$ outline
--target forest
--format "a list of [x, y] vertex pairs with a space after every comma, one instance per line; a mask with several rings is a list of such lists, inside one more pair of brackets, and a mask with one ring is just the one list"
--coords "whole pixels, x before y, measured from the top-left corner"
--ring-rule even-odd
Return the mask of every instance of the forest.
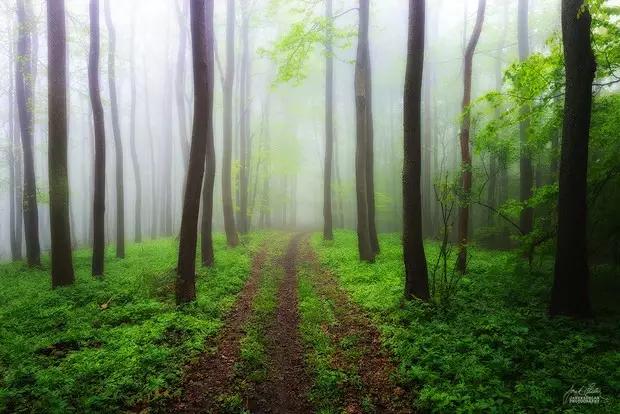
[[410, 413], [620, 413], [620, 0], [0, 0], [0, 413]]

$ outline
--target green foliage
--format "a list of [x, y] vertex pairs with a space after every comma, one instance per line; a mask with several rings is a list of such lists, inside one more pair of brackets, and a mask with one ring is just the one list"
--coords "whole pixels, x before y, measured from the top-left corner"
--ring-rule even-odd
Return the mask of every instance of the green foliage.
[[30, 269], [21, 263], [0, 265], [0, 412], [116, 412], [145, 399], [156, 398], [177, 382], [184, 362], [203, 349], [205, 339], [214, 335], [222, 325], [222, 316], [232, 305], [248, 274], [251, 253], [264, 235], [255, 235], [248, 239], [245, 247], [227, 249], [224, 236], [215, 236], [216, 264], [212, 269], [198, 269], [198, 301], [178, 309], [174, 303], [174, 272], [177, 244], [174, 240], [163, 240], [128, 246], [127, 258], [123, 260], [113, 259], [109, 252], [104, 279], [96, 280], [90, 276], [90, 252], [80, 251], [75, 253], [76, 283], [71, 287], [51, 290], [49, 276], [49, 259], [45, 259], [43, 269]]
[[[620, 375], [616, 368], [620, 362], [618, 308], [611, 299], [604, 304], [597, 292], [608, 291], [612, 282], [617, 292], [618, 269], [595, 271], [593, 279], [594, 300], [599, 310], [599, 319], [593, 322], [568, 320], [563, 318], [550, 319], [547, 315], [548, 292], [551, 286], [551, 264], [544, 260], [540, 271], [528, 272], [515, 254], [473, 249], [469, 275], [460, 279], [458, 293], [449, 307], [439, 307], [415, 301], [402, 304], [404, 276], [400, 235], [385, 235], [381, 237], [382, 251], [375, 264], [359, 263], [356, 253], [356, 237], [353, 232], [338, 231], [331, 246], [324, 245], [318, 234], [311, 240], [319, 253], [322, 264], [332, 269], [355, 302], [367, 310], [381, 328], [383, 339], [398, 359], [400, 381], [409, 384], [417, 395], [416, 408], [424, 412], [619, 412]], [[563, 406], [563, 395], [573, 385], [577, 387], [591, 383], [600, 386], [604, 402], [596, 406]], [[439, 251], [437, 244], [428, 244], [426, 249], [430, 267]]]

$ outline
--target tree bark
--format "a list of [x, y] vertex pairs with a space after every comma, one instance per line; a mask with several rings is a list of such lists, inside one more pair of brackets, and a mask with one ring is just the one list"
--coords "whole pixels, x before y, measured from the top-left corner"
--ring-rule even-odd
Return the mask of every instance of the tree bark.
[[239, 240], [236, 228], [233, 207], [231, 180], [232, 146], [232, 100], [234, 81], [234, 40], [235, 18], [235, 0], [228, 0], [227, 7], [227, 25], [226, 36], [227, 64], [225, 77], [223, 85], [223, 98], [224, 102], [223, 115], [223, 147], [222, 170], [222, 192], [223, 208], [225, 231], [228, 245], [233, 247], [239, 244]]
[[239, 230], [242, 234], [247, 233], [249, 229], [248, 204], [249, 180], [250, 160], [249, 154], [250, 152], [250, 145], [249, 141], [250, 137], [250, 72], [249, 67], [250, 63], [249, 40], [249, 2], [244, 0], [242, 10], [241, 42], [242, 46], [241, 65], [240, 69], [239, 112], [239, 149], [240, 159], [239, 182]]
[[207, 142], [209, 131], [212, 126], [212, 83], [209, 78], [210, 73], [208, 53], [213, 51], [207, 51], [206, 28], [207, 24], [212, 31], [212, 13], [210, 11], [211, 21], [207, 21], [206, 14], [206, 8], [213, 9], [213, 0], [191, 0], [190, 5], [191, 36], [193, 63], [194, 91], [194, 113], [192, 137], [181, 224], [176, 287], [176, 298], [177, 304], [187, 303], [196, 299], [195, 281], [195, 270], [197, 239], [197, 229], [202, 185], [205, 167]]
[[371, 124], [369, 120], [369, 81], [368, 29], [369, 17], [369, 0], [359, 0], [359, 22], [357, 55], [355, 67], [355, 77], [354, 81], [356, 102], [356, 148], [355, 161], [356, 183], [358, 248], [360, 260], [370, 262], [374, 261], [375, 251], [372, 244], [370, 230], [368, 185], [369, 139], [369, 128]]
[[93, 276], [102, 276], [104, 269], [105, 227], [105, 164], [106, 158], [105, 129], [103, 109], [101, 101], [99, 71], [100, 36], [99, 15], [99, 0], [90, 0], [90, 46], [88, 70], [89, 80], [89, 90], [93, 114], [95, 149], [93, 216], [93, 248], [92, 271]]
[[67, 92], [65, 6], [64, 0], [47, 1], [48, 45], [48, 66], [49, 138], [48, 142], [50, 214], [51, 246], [51, 269], [52, 287], [64, 286], [72, 284], [74, 279], [71, 239], [69, 201], [67, 126]]
[[326, 43], [325, 47], [326, 51], [325, 110], [325, 147], [324, 170], [324, 186], [323, 215], [324, 220], [323, 237], [326, 240], [333, 240], [332, 198], [332, 189], [331, 185], [332, 179], [333, 155], [333, 86], [334, 74], [333, 51], [333, 0], [326, 0], [326, 16], [327, 24]]
[[473, 58], [476, 47], [481, 34], [485, 14], [486, 0], [479, 0], [476, 22], [470, 39], [465, 52], [464, 63], [464, 90], [462, 106], [463, 116], [461, 126], [460, 146], [461, 148], [462, 199], [459, 207], [458, 230], [458, 247], [457, 270], [464, 274], [467, 270], [467, 249], [469, 226], [469, 214], [470, 196], [472, 185], [472, 163], [470, 149], [470, 136], [471, 116], [469, 109], [471, 98], [473, 63]]
[[213, 1], [208, 1], [206, 7], [206, 38], [207, 56], [208, 88], [207, 92], [209, 100], [209, 105], [206, 116], [212, 121], [208, 123], [206, 138], [206, 155], [205, 174], [202, 192], [202, 211], [201, 234], [201, 248], [202, 264], [209, 267], [214, 264], [214, 253], [212, 236], [213, 204], [213, 199], [216, 161], [214, 143], [213, 112], [214, 76], [214, 44], [213, 15]]
[[34, 119], [34, 68], [36, 64], [32, 59], [32, 27], [35, 23], [31, 22], [32, 16], [27, 15], [24, 0], [17, 0], [18, 31], [17, 52], [18, 58], [16, 62], [16, 94], [19, 117], [23, 156], [23, 173], [24, 177], [23, 196], [23, 209], [27, 262], [29, 266], [40, 266], [40, 249], [38, 215], [33, 147]]
[[[15, 106], [15, 81], [14, 72], [10, 70], [9, 77], [8, 106], [8, 122], [9, 126], [8, 147], [9, 181], [9, 203], [10, 225], [9, 223], [11, 256], [13, 261], [22, 260], [21, 237], [21, 224], [22, 220], [21, 209], [17, 210], [21, 203], [18, 194], [18, 188], [21, 177], [21, 173], [18, 178], [19, 146], [17, 142]], [[10, 34], [9, 43], [9, 67], [13, 69], [15, 52], [14, 45], [13, 28], [8, 29]]]
[[105, 0], [104, 6], [105, 10], [106, 24], [109, 38], [108, 57], [108, 78], [111, 108], [113, 136], [114, 137], [116, 174], [115, 173], [116, 189], [116, 258], [125, 258], [125, 232], [124, 228], [125, 224], [124, 213], [124, 178], [123, 151], [119, 119], [119, 113], [116, 85], [115, 64], [116, 42], [116, 35], [110, 9], [110, 0]]
[[554, 281], [551, 295], [550, 314], [580, 317], [588, 317], [592, 315], [590, 298], [587, 238], [587, 179], [589, 132], [591, 119], [592, 101], [592, 86], [596, 69], [596, 63], [591, 44], [591, 17], [587, 6], [583, 8], [584, 0], [562, 0], [562, 28], [566, 74], [566, 85], [560, 168], [558, 212], [558, 229]]
[[[136, 102], [137, 98], [136, 87], [135, 58], [135, 15], [132, 16], [131, 35], [131, 51], [130, 62], [131, 84], [130, 134], [130, 147], [135, 184], [135, 204], [134, 227], [134, 241], [138, 243], [142, 241], [142, 184], [136, 144]], [[136, 11], [131, 12], [135, 14]]]
[[421, 167], [422, 157], [421, 106], [425, 43], [425, 0], [409, 0], [409, 26], [407, 64], [404, 94], [404, 150], [403, 173], [403, 255], [405, 266], [406, 279], [405, 284], [405, 295], [406, 299], [417, 298], [425, 301], [429, 300], [429, 290], [427, 264], [423, 245], [422, 224]]
[[152, 125], [150, 106], [150, 100], [148, 90], [148, 76], [145, 69], [144, 77], [145, 117], [149, 140], [149, 155], [151, 182], [150, 184], [151, 188], [151, 216], [150, 235], [151, 239], [155, 239], [158, 235], [158, 222], [159, 216], [157, 190], [157, 185], [156, 174], [157, 170], [155, 162], [155, 158], [154, 149], [155, 143]]
[[[519, 125], [520, 145], [520, 201], [525, 204], [532, 195], [533, 175], [532, 162], [527, 148], [530, 123], [527, 117], [530, 110], [528, 105], [521, 106], [520, 113], [522, 119]], [[519, 58], [522, 63], [529, 57], [528, 0], [519, 0], [518, 5], [518, 40]], [[533, 208], [527, 207], [522, 210], [520, 217], [520, 227], [525, 234], [531, 233], [533, 225]]]

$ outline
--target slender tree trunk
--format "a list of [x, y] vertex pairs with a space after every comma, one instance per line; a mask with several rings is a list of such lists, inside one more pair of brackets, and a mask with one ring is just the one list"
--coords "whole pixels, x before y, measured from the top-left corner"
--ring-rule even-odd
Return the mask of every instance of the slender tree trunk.
[[[423, 72], [422, 92], [423, 112], [424, 116], [422, 126], [422, 165], [421, 176], [422, 182], [421, 186], [422, 192], [425, 196], [422, 200], [422, 237], [429, 237], [432, 233], [432, 222], [431, 199], [428, 195], [432, 194], [431, 169], [431, 157], [432, 152], [431, 148], [432, 136], [432, 118], [431, 109], [432, 105], [431, 86], [431, 69], [429, 64]], [[428, 31], [424, 34], [428, 38]]]
[[375, 251], [372, 246], [369, 217], [368, 174], [369, 120], [369, 112], [368, 108], [369, 102], [368, 80], [369, 75], [368, 34], [369, 10], [369, 0], [359, 0], [359, 22], [357, 56], [355, 67], [356, 124], [356, 148], [355, 161], [356, 183], [358, 248], [360, 260], [372, 262], [375, 257]]
[[[131, 52], [130, 61], [131, 85], [130, 142], [130, 147], [135, 184], [135, 195], [134, 238], [135, 242], [142, 242], [142, 184], [139, 164], [136, 143], [136, 102], [137, 98], [136, 87], [135, 58], [135, 18], [132, 18], [131, 35]], [[135, 10], [131, 13], [135, 13]]]
[[88, 70], [89, 80], [89, 89], [93, 115], [95, 149], [94, 174], [93, 227], [93, 248], [92, 271], [93, 276], [103, 276], [104, 266], [105, 232], [105, 193], [106, 189], [105, 174], [106, 151], [104, 117], [100, 91], [99, 70], [100, 37], [99, 14], [99, 0], [90, 0], [90, 46]]
[[465, 52], [464, 65], [464, 92], [462, 106], [463, 117], [461, 127], [460, 145], [461, 149], [462, 188], [463, 196], [459, 207], [458, 230], [458, 237], [459, 249], [457, 261], [457, 270], [462, 273], [467, 272], [467, 250], [469, 227], [469, 213], [470, 197], [472, 185], [472, 163], [470, 151], [470, 136], [471, 116], [469, 109], [471, 98], [473, 63], [473, 57], [483, 26], [486, 4], [486, 0], [479, 0], [476, 22], [469, 42]]
[[111, 106], [113, 135], [114, 139], [116, 172], [115, 176], [116, 182], [116, 254], [117, 258], [125, 258], [125, 232], [124, 227], [125, 223], [124, 214], [124, 178], [123, 151], [119, 119], [119, 112], [116, 85], [115, 65], [116, 43], [116, 35], [110, 9], [110, 0], [105, 0], [104, 8], [109, 39], [108, 58], [108, 77]]
[[550, 309], [551, 315], [562, 315], [580, 317], [589, 317], [592, 313], [590, 298], [587, 235], [587, 177], [589, 136], [592, 102], [592, 86], [596, 69], [596, 63], [591, 44], [591, 18], [588, 8], [582, 8], [585, 0], [562, 0], [562, 28], [566, 74], [566, 86], [559, 187], [557, 249]]
[[239, 136], [240, 163], [239, 180], [239, 230], [242, 234], [248, 232], [248, 202], [249, 180], [250, 161], [249, 156], [250, 149], [249, 136], [249, 120], [250, 104], [249, 102], [250, 92], [249, 88], [250, 84], [249, 61], [250, 61], [249, 42], [249, 2], [244, 0], [242, 10], [241, 42], [242, 46], [242, 53], [241, 62], [240, 77], [239, 126], [240, 131]]
[[158, 235], [158, 222], [159, 216], [157, 190], [157, 183], [156, 176], [157, 168], [155, 162], [155, 156], [154, 151], [155, 141], [153, 132], [150, 105], [150, 100], [148, 90], [148, 82], [146, 81], [148, 78], [146, 71], [146, 64], [144, 76], [145, 81], [144, 86], [145, 108], [145, 116], [146, 124], [149, 140], [149, 145], [147, 145], [149, 150], [149, 155], [151, 183], [150, 182], [151, 194], [151, 216], [150, 235], [151, 239], [155, 239]]
[[[530, 110], [528, 105], [523, 105], [520, 110], [522, 120], [519, 125], [520, 145], [520, 201], [525, 204], [532, 195], [533, 177], [533, 170], [528, 148], [528, 139], [530, 124], [528, 117]], [[518, 5], [518, 40], [519, 58], [521, 62], [525, 61], [529, 56], [528, 4], [529, 0], [519, 0]], [[534, 211], [531, 207], [527, 207], [522, 210], [520, 217], [520, 227], [525, 234], [531, 233], [533, 225], [533, 215]]]
[[332, 178], [333, 156], [333, 86], [334, 74], [333, 51], [333, 0], [326, 0], [326, 18], [327, 22], [326, 45], [325, 44], [326, 52], [325, 115], [325, 148], [324, 171], [324, 186], [323, 215], [324, 221], [323, 234], [324, 240], [333, 240], [332, 200], [332, 190], [331, 186]]
[[212, 235], [214, 179], [215, 181], [216, 162], [214, 142], [213, 113], [214, 73], [214, 42], [213, 19], [213, 1], [208, 1], [206, 7], [206, 39], [207, 55], [208, 87], [207, 91], [209, 102], [206, 115], [211, 121], [207, 125], [206, 139], [205, 174], [202, 192], [202, 210], [201, 233], [201, 253], [203, 266], [212, 266], [214, 263], [214, 253]]
[[235, 224], [232, 195], [231, 175], [232, 153], [232, 142], [233, 138], [232, 133], [232, 104], [234, 80], [234, 39], [235, 17], [235, 0], [228, 0], [227, 5], [227, 21], [226, 48], [227, 52], [226, 67], [226, 72], [224, 81], [223, 94], [224, 105], [223, 114], [223, 148], [222, 171], [222, 191], [224, 222], [226, 236], [228, 245], [233, 247], [239, 244], [239, 240]]
[[185, 106], [185, 81], [186, 71], [187, 25], [188, 1], [182, 0], [182, 8], [179, 7], [175, 0], [177, 7], [177, 13], [179, 25], [179, 44], [177, 58], [176, 83], [175, 87], [176, 91], [176, 97], [179, 131], [179, 137], [183, 162], [183, 170], [186, 174], [189, 160], [189, 144], [187, 138], [187, 118]]
[[[22, 218], [21, 214], [18, 215], [17, 207], [21, 204], [17, 195], [18, 180], [17, 173], [18, 167], [17, 160], [19, 149], [16, 136], [15, 102], [15, 92], [14, 87], [15, 83], [14, 72], [10, 70], [9, 77], [8, 108], [9, 135], [8, 140], [9, 144], [8, 151], [9, 177], [9, 192], [10, 238], [11, 256], [13, 261], [21, 260], [21, 235], [18, 237], [18, 222], [21, 223]], [[13, 28], [8, 29], [10, 34], [9, 45], [9, 54], [8, 59], [10, 68], [14, 68], [14, 47]], [[21, 226], [19, 226], [19, 230], [21, 233]]]
[[264, 116], [265, 118], [264, 122], [265, 128], [264, 146], [263, 150], [265, 154], [265, 174], [263, 179], [263, 183], [261, 207], [260, 227], [265, 228], [271, 227], [271, 208], [270, 204], [271, 198], [270, 190], [271, 172], [271, 147], [270, 124], [270, 95], [268, 95], [266, 99]]
[[65, 6], [64, 0], [47, 1], [48, 43], [48, 62], [49, 138], [48, 145], [49, 167], [50, 224], [51, 236], [51, 267], [52, 287], [64, 286], [72, 284], [74, 280], [69, 212], [69, 197], [67, 127], [67, 92]]
[[414, 297], [427, 301], [429, 297], [429, 290], [427, 266], [423, 243], [422, 226], [421, 167], [422, 155], [421, 108], [422, 80], [423, 76], [425, 41], [425, 0], [409, 0], [409, 27], [407, 65], [404, 95], [404, 151], [403, 174], [403, 254], [406, 275], [405, 290], [405, 297], [409, 299]]
[[32, 32], [34, 24], [31, 16], [27, 16], [24, 0], [17, 0], [18, 31], [17, 52], [18, 58], [16, 62], [16, 94], [19, 117], [23, 156], [24, 181], [23, 194], [23, 208], [27, 261], [29, 266], [40, 266], [40, 248], [37, 199], [33, 147], [34, 117], [34, 83], [36, 62], [33, 62], [32, 43]]
[[[211, 11], [213, 7], [213, 0], [191, 0], [190, 5], [191, 32], [194, 81], [194, 113], [192, 137], [182, 216], [179, 249], [176, 288], [176, 300], [179, 305], [196, 299], [195, 280], [195, 269], [197, 238], [197, 229], [199, 213], [200, 199], [206, 159], [206, 150], [209, 131], [212, 127], [212, 83], [209, 78], [212, 71], [208, 54], [213, 52], [212, 47], [208, 51], [206, 25], [212, 31], [212, 11], [206, 12], [207, 6]], [[207, 13], [211, 19], [207, 21]]]
[[369, 45], [368, 23], [370, 12], [369, 1], [361, 0], [366, 2], [365, 6], [366, 21], [365, 36], [362, 53], [364, 54], [365, 66], [364, 76], [366, 96], [366, 121], [367, 125], [366, 130], [366, 188], [368, 216], [368, 228], [370, 244], [373, 254], [373, 258], [380, 250], [376, 226], [375, 190], [374, 181], [374, 132], [372, 102], [372, 87], [371, 64]]

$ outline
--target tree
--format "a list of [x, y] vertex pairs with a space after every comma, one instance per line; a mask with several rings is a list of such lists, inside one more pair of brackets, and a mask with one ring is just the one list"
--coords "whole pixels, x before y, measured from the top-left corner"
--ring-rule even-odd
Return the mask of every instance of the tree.
[[467, 261], [467, 249], [469, 226], [469, 207], [472, 184], [472, 163], [470, 149], [470, 136], [471, 116], [469, 108], [471, 101], [472, 78], [473, 66], [473, 56], [481, 33], [484, 20], [486, 4], [486, 0], [479, 0], [476, 22], [472, 34], [465, 51], [464, 64], [464, 89], [462, 105], [462, 117], [460, 137], [461, 161], [462, 200], [459, 207], [458, 230], [458, 237], [459, 249], [457, 261], [457, 270], [462, 273], [466, 273]]
[[405, 266], [406, 279], [405, 288], [405, 297], [409, 299], [414, 297], [424, 300], [429, 300], [429, 290], [427, 266], [423, 243], [422, 228], [421, 162], [422, 145], [421, 120], [421, 101], [425, 43], [425, 0], [409, 0], [409, 27], [407, 61], [404, 95], [404, 147], [403, 180], [403, 255]]
[[373, 261], [376, 253], [372, 243], [371, 236], [369, 210], [369, 201], [368, 190], [369, 158], [368, 154], [371, 143], [369, 139], [370, 133], [369, 128], [371, 124], [369, 107], [370, 95], [369, 87], [370, 67], [368, 48], [369, 0], [359, 0], [359, 24], [357, 54], [355, 69], [355, 81], [354, 79], [356, 106], [356, 148], [355, 161], [356, 183], [358, 247], [360, 259], [364, 261]]
[[[21, 223], [23, 222], [20, 198], [21, 192], [17, 189], [21, 188], [21, 159], [19, 156], [19, 146], [17, 142], [15, 107], [14, 73], [10, 71], [9, 76], [8, 107], [8, 112], [9, 134], [8, 139], [9, 195], [9, 206], [10, 222], [9, 226], [10, 238], [11, 256], [13, 261], [22, 260], [22, 241], [21, 234], [22, 230]], [[8, 59], [10, 68], [14, 66], [13, 28], [8, 29], [10, 34]]]
[[37, 197], [33, 149], [34, 115], [34, 84], [36, 60], [33, 60], [32, 46], [33, 26], [32, 15], [26, 12], [25, 0], [17, 0], [17, 6], [18, 30], [16, 72], [15, 76], [16, 86], [16, 97], [18, 109], [23, 156], [23, 173], [24, 177], [23, 196], [23, 209], [27, 262], [29, 266], [40, 266], [40, 251]]
[[[533, 176], [532, 163], [527, 147], [530, 124], [527, 118], [529, 110], [528, 104], [522, 106], [520, 114], [522, 119], [519, 125], [520, 145], [520, 202], [526, 203], [532, 195]], [[528, 4], [529, 0], [519, 0], [518, 5], [518, 40], [519, 58], [521, 62], [525, 61], [529, 55]], [[520, 227], [525, 235], [532, 231], [533, 221], [533, 208], [525, 206], [522, 211], [520, 217]]]
[[109, 38], [108, 59], [108, 79], [112, 119], [112, 126], [115, 150], [116, 210], [116, 256], [119, 258], [125, 258], [124, 201], [124, 181], [123, 150], [120, 130], [118, 100], [116, 86], [115, 56], [116, 52], [116, 35], [110, 8], [110, 0], [105, 0], [104, 6], [105, 10], [106, 24]]
[[333, 240], [332, 199], [332, 189], [331, 185], [332, 179], [334, 133], [333, 118], [333, 102], [334, 98], [333, 93], [334, 69], [333, 54], [333, 0], [326, 0], [326, 17], [327, 23], [325, 48], [326, 52], [325, 65], [326, 63], [325, 82], [325, 147], [324, 170], [324, 186], [323, 215], [324, 219], [323, 236], [325, 240]]
[[250, 150], [251, 146], [250, 139], [250, 113], [251, 109], [250, 98], [251, 91], [249, 34], [250, 6], [248, 0], [242, 0], [242, 14], [241, 37], [242, 50], [240, 67], [239, 106], [239, 164], [240, 168], [239, 173], [239, 200], [238, 223], [239, 230], [242, 234], [249, 232], [248, 198], [249, 192], [249, 171], [251, 163]]
[[[213, 122], [209, 122], [206, 138], [206, 155], [205, 174], [202, 192], [202, 212], [201, 235], [201, 253], [203, 266], [212, 266], [214, 263], [214, 258], [212, 232], [213, 206], [213, 200], [216, 160], [214, 142], [214, 133]], [[209, 22], [213, 22], [213, 6], [208, 4], [206, 11], [206, 35], [207, 57], [208, 82], [208, 88], [207, 92], [210, 98], [210, 106], [207, 115], [209, 119], [213, 119], [213, 101], [214, 79], [214, 34], [213, 25]]]
[[142, 183], [136, 145], [136, 84], [135, 61], [135, 8], [132, 12], [131, 39], [130, 71], [131, 83], [131, 98], [130, 121], [130, 148], [135, 184], [135, 196], [134, 237], [135, 242], [142, 242]]
[[558, 225], [556, 257], [550, 311], [551, 315], [561, 315], [581, 317], [591, 316], [592, 312], [589, 295], [589, 276], [587, 238], [587, 183], [589, 135], [592, 107], [592, 86], [596, 70], [596, 63], [591, 44], [591, 17], [588, 7], [584, 7], [584, 0], [562, 0], [562, 31], [566, 77], [566, 84], [560, 167], [558, 213]]
[[92, 271], [93, 276], [103, 276], [104, 266], [105, 234], [105, 166], [106, 156], [105, 129], [103, 109], [101, 101], [99, 74], [100, 37], [99, 14], [99, 0], [90, 0], [89, 12], [90, 16], [90, 46], [88, 70], [89, 84], [89, 90], [93, 115], [95, 149], [94, 166], [93, 229], [93, 248]]
[[234, 52], [235, 0], [228, 0], [227, 6], [226, 41], [226, 71], [223, 84], [223, 147], [222, 170], [222, 195], [225, 233], [227, 238], [227, 244], [233, 247], [239, 244], [239, 240], [236, 228], [233, 209], [231, 177], [232, 151], [232, 104], [234, 80]]
[[48, 146], [49, 168], [50, 219], [51, 239], [51, 274], [53, 287], [68, 285], [72, 284], [74, 280], [71, 239], [69, 216], [69, 189], [67, 155], [67, 91], [65, 5], [64, 0], [47, 1], [48, 39], [48, 61], [49, 137]]
[[[195, 285], [195, 269], [197, 238], [197, 230], [202, 183], [204, 176], [207, 142], [209, 131], [212, 127], [213, 84], [209, 78], [212, 71], [209, 67], [210, 61], [208, 54], [214, 51], [207, 49], [207, 25], [211, 33], [213, 23], [212, 16], [213, 0], [190, 0], [190, 12], [194, 86], [194, 110], [193, 127], [181, 225], [176, 287], [176, 300], [178, 304], [189, 302], [194, 300], [196, 296]], [[206, 15], [210, 15], [210, 21], [207, 21]], [[207, 7], [210, 11], [206, 12]]]

